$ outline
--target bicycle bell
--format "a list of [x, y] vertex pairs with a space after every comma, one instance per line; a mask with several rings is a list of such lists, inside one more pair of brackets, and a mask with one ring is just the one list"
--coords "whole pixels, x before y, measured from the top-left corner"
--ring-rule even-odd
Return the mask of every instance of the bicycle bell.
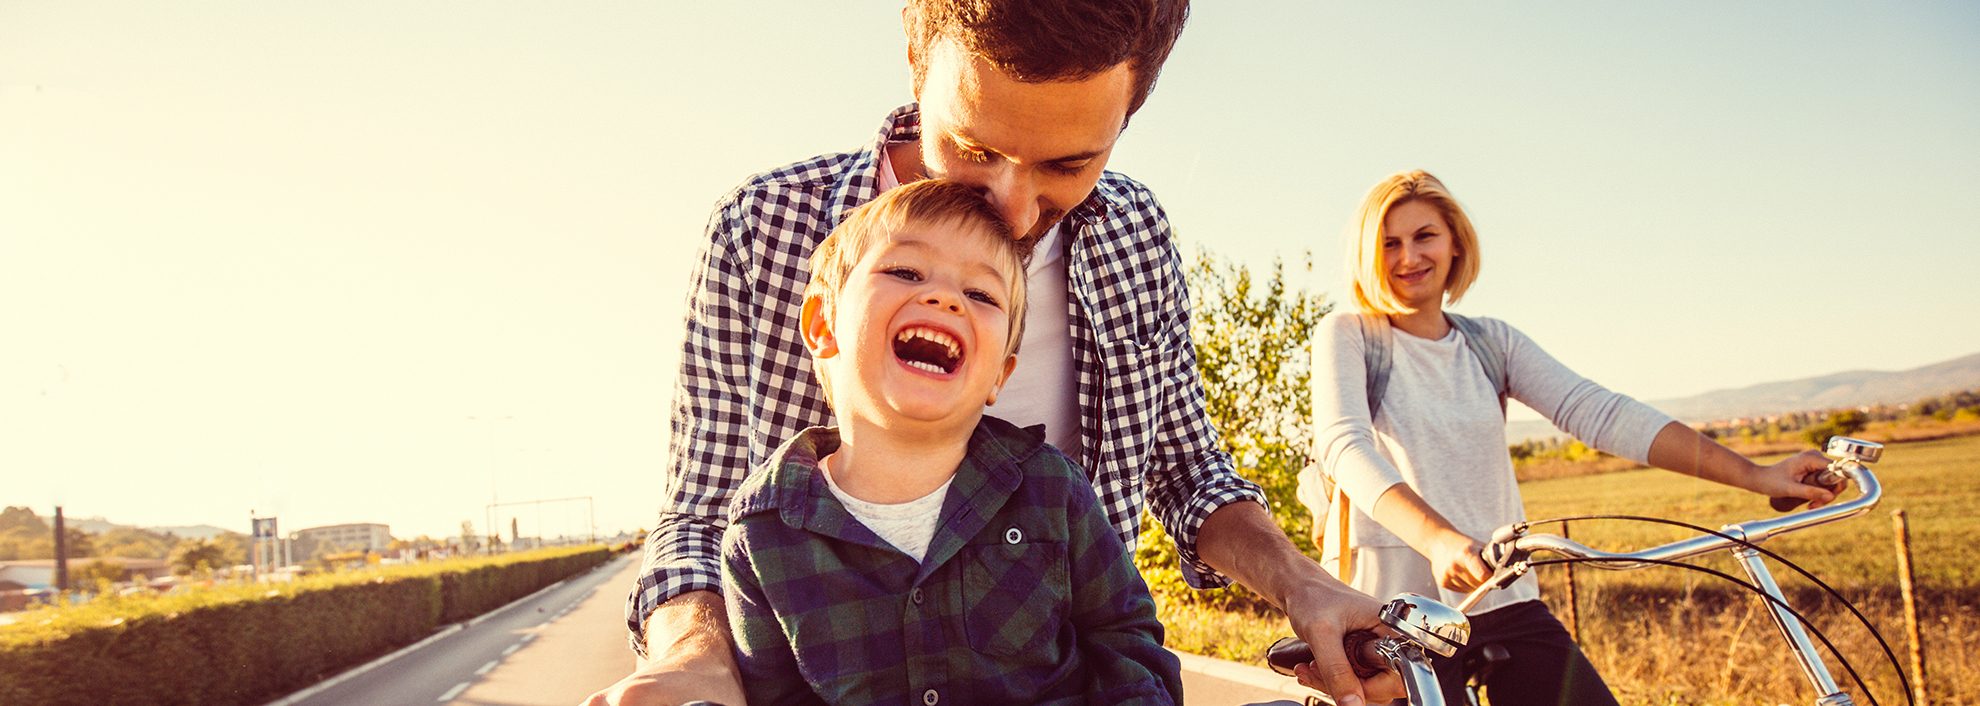
[[1398, 595], [1381, 608], [1380, 617], [1383, 623], [1439, 656], [1449, 657], [1468, 642], [1470, 630], [1468, 618], [1457, 610], [1440, 602], [1418, 594], [1405, 592]]
[[1825, 454], [1832, 458], [1853, 460], [1859, 463], [1869, 464], [1879, 462], [1885, 446], [1879, 443], [1842, 436], [1831, 436], [1826, 445]]

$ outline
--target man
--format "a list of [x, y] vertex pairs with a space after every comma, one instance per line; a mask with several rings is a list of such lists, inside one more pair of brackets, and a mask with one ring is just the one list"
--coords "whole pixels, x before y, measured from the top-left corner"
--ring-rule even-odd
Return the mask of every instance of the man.
[[1237, 475], [1205, 413], [1188, 326], [1187, 292], [1167, 219], [1147, 188], [1104, 169], [1119, 134], [1150, 92], [1187, 15], [1187, 2], [911, 0], [903, 13], [917, 102], [890, 113], [876, 144], [858, 152], [822, 156], [754, 177], [717, 205], [691, 295], [688, 329], [676, 399], [667, 497], [627, 610], [633, 646], [644, 658], [635, 673], [591, 698], [592, 704], [674, 704], [696, 699], [742, 704], [719, 594], [718, 543], [730, 494], [781, 442], [808, 426], [832, 423], [797, 325], [811, 250], [850, 209], [903, 182], [937, 176], [980, 187], [1020, 239], [1036, 245], [1026, 275], [1031, 301], [1022, 347], [1025, 359], [990, 413], [1021, 426], [1045, 424], [1048, 440], [1085, 467], [1116, 531], [1132, 546], [1144, 501], [1177, 542], [1186, 579], [1201, 589], [1241, 582], [1287, 612], [1298, 635], [1321, 648], [1313, 678], [1345, 706], [1402, 694], [1393, 676], [1360, 683], [1337, 646], [1346, 630], [1375, 626], [1377, 603], [1330, 578], [1275, 526], [1257, 488]]

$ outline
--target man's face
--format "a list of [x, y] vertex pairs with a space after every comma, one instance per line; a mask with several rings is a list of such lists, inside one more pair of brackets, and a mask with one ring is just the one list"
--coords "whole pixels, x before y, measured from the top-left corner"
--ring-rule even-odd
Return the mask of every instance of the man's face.
[[985, 189], [990, 201], [1021, 239], [1040, 236], [1093, 191], [1126, 119], [1134, 79], [1126, 63], [1084, 79], [1033, 83], [1020, 82], [978, 57], [959, 51], [951, 40], [937, 40], [922, 59], [928, 63], [918, 98], [922, 115], [921, 160], [926, 176], [945, 178]]

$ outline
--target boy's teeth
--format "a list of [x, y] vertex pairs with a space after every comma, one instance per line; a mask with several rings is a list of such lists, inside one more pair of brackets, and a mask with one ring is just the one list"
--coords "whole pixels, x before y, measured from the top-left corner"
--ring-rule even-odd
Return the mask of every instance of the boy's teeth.
[[957, 342], [947, 334], [936, 330], [918, 327], [911, 327], [901, 331], [896, 340], [906, 341], [916, 338], [921, 338], [945, 346], [951, 357], [959, 356], [959, 347]]
[[905, 361], [907, 365], [929, 372], [937, 374], [941, 374], [946, 372], [932, 364], [919, 361]]

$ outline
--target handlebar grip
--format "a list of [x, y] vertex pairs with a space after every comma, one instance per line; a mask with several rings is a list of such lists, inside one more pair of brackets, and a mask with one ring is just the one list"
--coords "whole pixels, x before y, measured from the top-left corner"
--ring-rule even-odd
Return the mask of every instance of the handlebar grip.
[[1809, 501], [1801, 498], [1789, 497], [1774, 497], [1770, 499], [1770, 507], [1777, 512], [1788, 512]]
[[[1379, 637], [1376, 633], [1366, 630], [1358, 630], [1349, 633], [1344, 637], [1343, 646], [1357, 677], [1363, 679], [1371, 678], [1389, 670], [1386, 659], [1377, 651], [1375, 644]], [[1267, 662], [1273, 671], [1286, 676], [1294, 676], [1294, 667], [1314, 661], [1310, 645], [1294, 636], [1278, 639], [1267, 651]]]

